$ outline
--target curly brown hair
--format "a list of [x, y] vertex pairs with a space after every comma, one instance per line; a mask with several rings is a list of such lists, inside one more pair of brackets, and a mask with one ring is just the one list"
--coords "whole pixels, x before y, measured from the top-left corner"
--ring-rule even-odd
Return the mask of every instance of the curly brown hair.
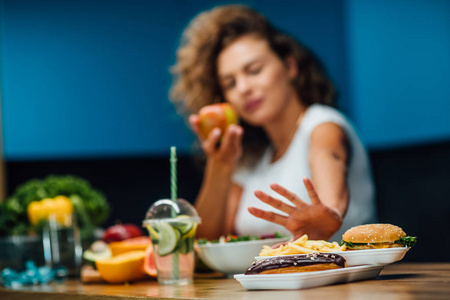
[[[206, 105], [225, 101], [219, 82], [217, 74], [217, 57], [222, 50], [240, 37], [251, 34], [266, 40], [273, 52], [283, 60], [289, 57], [293, 57], [297, 63], [298, 74], [293, 83], [303, 105], [308, 106], [314, 103], [333, 104], [335, 97], [335, 89], [321, 64], [315, 56], [295, 39], [274, 27], [264, 15], [247, 6], [241, 5], [225, 5], [203, 12], [193, 19], [183, 33], [180, 45], [177, 51], [177, 62], [171, 69], [174, 79], [170, 94], [171, 101], [177, 106], [180, 113], [187, 115], [198, 112], [200, 108]], [[262, 128], [254, 127], [241, 121], [245, 133], [243, 139], [244, 157], [251, 153], [253, 154], [260, 153], [269, 145], [269, 141]]]

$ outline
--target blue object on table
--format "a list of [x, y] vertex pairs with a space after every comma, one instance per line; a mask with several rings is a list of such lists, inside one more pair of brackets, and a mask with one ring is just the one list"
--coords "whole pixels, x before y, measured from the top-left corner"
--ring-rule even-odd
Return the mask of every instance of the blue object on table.
[[26, 265], [26, 270], [22, 272], [18, 272], [10, 268], [6, 268], [2, 270], [0, 276], [1, 282], [3, 286], [8, 287], [14, 288], [19, 287], [23, 285], [29, 285], [46, 284], [53, 280], [60, 282], [66, 278], [68, 273], [67, 268], [61, 266], [52, 269], [52, 268], [46, 266], [42, 266], [38, 268], [33, 261], [27, 261], [25, 267]]

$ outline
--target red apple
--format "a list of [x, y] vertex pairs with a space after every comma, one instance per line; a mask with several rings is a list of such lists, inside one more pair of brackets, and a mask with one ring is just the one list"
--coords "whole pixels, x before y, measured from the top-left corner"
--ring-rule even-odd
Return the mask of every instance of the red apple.
[[231, 124], [238, 124], [238, 118], [237, 114], [230, 104], [226, 103], [219, 103], [205, 106], [201, 108], [198, 114], [200, 122], [200, 132], [203, 138], [206, 139], [214, 128], [220, 128], [222, 133], [223, 134], [227, 127]]
[[109, 243], [116, 241], [120, 241], [132, 238], [139, 237], [143, 235], [142, 230], [137, 226], [133, 224], [120, 224], [109, 227], [104, 233], [102, 239], [104, 242]]

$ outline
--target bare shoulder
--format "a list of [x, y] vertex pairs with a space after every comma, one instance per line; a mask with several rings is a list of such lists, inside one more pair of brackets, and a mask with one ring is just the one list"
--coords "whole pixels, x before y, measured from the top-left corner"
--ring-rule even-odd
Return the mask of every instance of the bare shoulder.
[[332, 152], [334, 156], [347, 157], [350, 149], [347, 135], [345, 131], [342, 127], [335, 123], [331, 122], [327, 122], [317, 126], [312, 132], [311, 136], [310, 145], [310, 154], [320, 152], [320, 150], [328, 150]]
[[347, 143], [347, 135], [342, 127], [335, 123], [331, 122], [327, 122], [319, 125], [312, 131], [311, 138], [311, 145], [316, 144], [321, 145], [334, 144], [338, 144]]

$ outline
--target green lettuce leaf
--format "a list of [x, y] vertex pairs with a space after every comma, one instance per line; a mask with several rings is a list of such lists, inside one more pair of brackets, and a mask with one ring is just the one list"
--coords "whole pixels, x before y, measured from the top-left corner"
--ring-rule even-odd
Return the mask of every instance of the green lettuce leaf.
[[[407, 236], [406, 236], [394, 242], [395, 243], [401, 244], [404, 246], [411, 247], [415, 245], [417, 241], [417, 237]], [[371, 243], [357, 243], [347, 242], [343, 240], [340, 243], [341, 247], [342, 246], [344, 245], [350, 248], [352, 248], [356, 246], [370, 245]], [[376, 244], [377, 243], [372, 243], [374, 244]]]
[[399, 243], [405, 246], [410, 247], [414, 246], [417, 242], [417, 237], [407, 236], [395, 241], [395, 243]]

